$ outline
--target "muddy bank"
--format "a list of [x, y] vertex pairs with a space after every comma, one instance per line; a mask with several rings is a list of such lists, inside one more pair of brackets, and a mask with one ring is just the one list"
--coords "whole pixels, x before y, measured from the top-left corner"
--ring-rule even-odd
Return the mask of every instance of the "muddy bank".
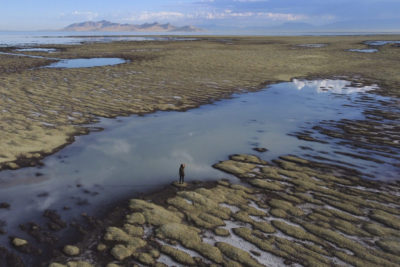
[[155, 266], [185, 265], [194, 266], [209, 266], [214, 264], [226, 266], [276, 266], [295, 263], [312, 266], [326, 266], [350, 264], [356, 266], [375, 265], [396, 266], [400, 263], [399, 252], [400, 187], [398, 183], [380, 183], [363, 180], [347, 170], [338, 166], [323, 164], [292, 156], [283, 156], [271, 162], [266, 162], [253, 155], [232, 155], [229, 160], [218, 163], [214, 167], [239, 177], [244, 184], [240, 185], [221, 180], [216, 183], [201, 184], [175, 189], [171, 186], [168, 190], [142, 198], [130, 199], [127, 208], [108, 216], [110, 222], [85, 237], [85, 241], [63, 249], [56, 258], [51, 260], [51, 266], [73, 265], [79, 263], [88, 266], [129, 266], [136, 264]]

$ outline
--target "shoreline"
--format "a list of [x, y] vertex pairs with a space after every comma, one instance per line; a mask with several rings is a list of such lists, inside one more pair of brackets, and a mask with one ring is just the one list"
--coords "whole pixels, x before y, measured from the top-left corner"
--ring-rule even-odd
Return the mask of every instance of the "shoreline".
[[[209, 207], [206, 212], [215, 216], [220, 216], [224, 217], [224, 221], [222, 228], [231, 220], [238, 220], [247, 223], [236, 229], [247, 229], [248, 225], [252, 225], [253, 229], [258, 229], [270, 235], [276, 232], [275, 227], [278, 227], [279, 231], [284, 233], [284, 237], [288, 235], [295, 239], [304, 234], [304, 226], [308, 230], [306, 240], [310, 240], [319, 244], [324, 244], [324, 242], [332, 242], [337, 245], [343, 246], [338, 239], [333, 239], [319, 236], [319, 231], [315, 232], [313, 228], [309, 228], [307, 223], [303, 223], [296, 217], [307, 218], [304, 214], [308, 214], [301, 208], [297, 208], [299, 200], [294, 199], [304, 195], [300, 194], [291, 195], [290, 199], [279, 187], [279, 182], [282, 178], [270, 171], [278, 170], [278, 173], [289, 175], [290, 178], [283, 178], [287, 181], [293, 182], [297, 185], [301, 180], [306, 179], [299, 174], [305, 175], [310, 172], [318, 175], [318, 179], [324, 178], [324, 180], [352, 187], [356, 190], [355, 188], [369, 188], [383, 192], [385, 192], [383, 197], [387, 198], [391, 194], [386, 191], [381, 191], [388, 185], [392, 190], [396, 190], [398, 195], [400, 191], [399, 183], [385, 185], [384, 183], [371, 181], [368, 182], [362, 179], [350, 176], [345, 172], [340, 175], [332, 176], [326, 175], [333, 170], [324, 171], [324, 174], [317, 174], [319, 168], [327, 167], [320, 163], [316, 163], [292, 156], [283, 156], [271, 163], [267, 163], [252, 155], [245, 155], [237, 154], [229, 156], [229, 160], [218, 162], [214, 167], [237, 176], [245, 184], [241, 185], [235, 183], [231, 183], [226, 180], [221, 180], [208, 182], [192, 183], [188, 183], [188, 187], [179, 189], [172, 185], [168, 185], [159, 190], [146, 194], [142, 197], [134, 197], [135, 200], [126, 201], [123, 206], [119, 205], [114, 211], [106, 215], [106, 219], [101, 226], [87, 235], [82, 242], [72, 245], [79, 248], [80, 254], [85, 255], [84, 258], [77, 256], [67, 256], [61, 252], [54, 258], [48, 262], [49, 266], [60, 266], [54, 265], [57, 261], [65, 264], [67, 262], [74, 263], [100, 264], [105, 266], [112, 263], [125, 264], [133, 260], [126, 261], [132, 256], [135, 260], [132, 262], [138, 262], [147, 265], [154, 265], [160, 254], [147, 258], [147, 262], [140, 256], [148, 249], [141, 248], [137, 248], [137, 253], [133, 252], [125, 254], [121, 250], [120, 255], [116, 249], [120, 244], [125, 242], [123, 236], [125, 230], [129, 234], [130, 224], [137, 225], [134, 227], [156, 228], [144, 236], [143, 240], [149, 245], [144, 245], [144, 247], [150, 246], [154, 250], [161, 250], [161, 255], [167, 251], [164, 247], [167, 244], [178, 249], [182, 248], [176, 245], [177, 243], [169, 239], [163, 239], [158, 235], [159, 231], [171, 223], [173, 224], [178, 222], [172, 222], [166, 217], [160, 217], [161, 222], [157, 217], [166, 212], [174, 212], [170, 216], [176, 213], [183, 213], [183, 222], [181, 222], [183, 228], [188, 227], [198, 228], [202, 232], [198, 232], [202, 237], [208, 239], [213, 237], [207, 234], [209, 226], [215, 231], [221, 227], [220, 222], [208, 219], [195, 217], [196, 209], [193, 210], [192, 205], [199, 208], [204, 206], [201, 201], [206, 201], [205, 199], [200, 201], [199, 194], [210, 197], [208, 201], [217, 201], [221, 205], [220, 201], [228, 204], [221, 204], [231, 208], [232, 201], [217, 195], [208, 195], [212, 192], [219, 192], [223, 194], [221, 190], [228, 190], [226, 197], [230, 195], [229, 190], [235, 190], [236, 194], [246, 194], [244, 195], [253, 194], [247, 201], [247, 205], [239, 206], [242, 211], [236, 212], [236, 208], [232, 210], [229, 220], [225, 221], [228, 217], [222, 214], [216, 213]], [[240, 232], [230, 230], [230, 232], [222, 234], [221, 238], [225, 236], [238, 235], [259, 248], [260, 252], [255, 252], [247, 251], [248, 255], [244, 252], [240, 252], [243, 257], [249, 259], [253, 262], [261, 259], [259, 253], [262, 251], [274, 254], [276, 256], [286, 258], [287, 262], [296, 262], [300, 263], [303, 261], [311, 263], [316, 260], [321, 263], [328, 264], [328, 262], [324, 262], [323, 255], [318, 256], [314, 254], [291, 256], [274, 250], [257, 243], [256, 239], [248, 237]], [[169, 238], [175, 239], [180, 244], [187, 248], [198, 252], [201, 255], [196, 256], [196, 264], [200, 264], [208, 259], [215, 263], [225, 265], [232, 264], [232, 260], [241, 260], [234, 257], [231, 253], [218, 243], [217, 247], [223, 251], [224, 256], [221, 258], [209, 253], [202, 252], [204, 248], [190, 245], [184, 238], [172, 234]], [[345, 198], [350, 202], [343, 206], [338, 203], [330, 202], [324, 205], [334, 205], [335, 209], [331, 210], [336, 212], [331, 215], [339, 216], [345, 225], [347, 220], [351, 221], [358, 217], [354, 214], [362, 215], [350, 206], [359, 203], [362, 205], [370, 205], [366, 199], [361, 202], [353, 202], [353, 196], [349, 195]], [[383, 262], [379, 259], [368, 256], [365, 260], [348, 258], [343, 255], [334, 253], [335, 257], [339, 257], [339, 262], [342, 261], [349, 263], [353, 263], [363, 261], [366, 263], [370, 261], [375, 262]], [[135, 220], [127, 219], [134, 215], [129, 213], [137, 214], [142, 211], [146, 219], [145, 225]], [[393, 208], [379, 206], [379, 209], [385, 209], [385, 216], [400, 216]], [[185, 262], [185, 260], [175, 254], [168, 254], [175, 264]], [[333, 227], [338, 231], [344, 231], [349, 235], [349, 230], [353, 231], [353, 228], [346, 230], [341, 226], [333, 224], [329, 227]], [[265, 174], [268, 173], [266, 177], [262, 178], [258, 175], [262, 172], [255, 170], [261, 166], [265, 166], [262, 168], [267, 168], [268, 172], [261, 171]], [[379, 257], [386, 257], [387, 250], [383, 250], [386, 252], [373, 252], [373, 254]], [[292, 224], [298, 226], [294, 226], [299, 233], [293, 232], [289, 229], [284, 228]], [[346, 249], [356, 251], [357, 255], [361, 253], [356, 246], [354, 249], [350, 246], [345, 245]], [[329, 199], [319, 198], [315, 198], [315, 194], [312, 203], [317, 203], [322, 200], [324, 202]], [[147, 217], [146, 213], [147, 211], [146, 205], [151, 205], [151, 217]], [[392, 195], [396, 205], [400, 205], [400, 197]], [[190, 200], [189, 205], [178, 201], [181, 197]], [[106, 250], [96, 248], [96, 244], [105, 244]], [[140, 239], [141, 234], [133, 234], [134, 238], [138, 238], [136, 242], [141, 242]], [[372, 249], [379, 249], [374, 247], [366, 247], [367, 253], [371, 253]], [[301, 248], [294, 242], [294, 246], [305, 251], [310, 248], [305, 247]], [[359, 193], [366, 194], [371, 194], [362, 189], [357, 189]], [[234, 249], [229, 246], [236, 246], [239, 244], [231, 243], [227, 243], [229, 248]], [[382, 222], [387, 226], [386, 222], [377, 217], [372, 217]], [[331, 191], [333, 195], [339, 194], [344, 196], [342, 193]], [[156, 238], [156, 242], [163, 244], [161, 247], [155, 243], [154, 238]], [[214, 233], [214, 239], [219, 240], [218, 235]], [[278, 221], [282, 220], [283, 224], [278, 223], [276, 218], [281, 218]], [[258, 173], [255, 177], [247, 173]], [[179, 204], [182, 209], [175, 209], [170, 206], [177, 208]], [[319, 212], [317, 208], [320, 204], [315, 207], [315, 212]], [[305, 196], [300, 203], [306, 199], [311, 200]], [[162, 262], [167, 259], [161, 256]], [[376, 200], [381, 197], [375, 196], [374, 199]], [[366, 226], [362, 228], [371, 231]], [[369, 234], [376, 233], [374, 229]], [[259, 220], [254, 218], [261, 215]], [[273, 219], [264, 220], [272, 216]], [[343, 175], [348, 178], [339, 178]], [[303, 181], [301, 186], [306, 186]], [[262, 199], [256, 200], [255, 196]], [[386, 215], [389, 210], [391, 215]], [[292, 220], [291, 224], [285, 224]], [[163, 234], [169, 235], [169, 231]], [[315, 238], [323, 238], [319, 241]], [[302, 228], [298, 228], [300, 223]], [[190, 235], [190, 230], [188, 229], [188, 234]], [[105, 250], [109, 253], [104, 254]], [[193, 194], [189, 192], [198, 192]], [[394, 229], [389, 231], [393, 233]], [[389, 262], [382, 260], [387, 264]], [[152, 204], [144, 204], [146, 203], [154, 203]], [[160, 215], [156, 214], [160, 211]], [[266, 208], [271, 205], [271, 208]], [[357, 231], [351, 234], [354, 235]], [[311, 249], [317, 252], [318, 250]], [[248, 203], [255, 203], [250, 205]], [[207, 220], [203, 222], [200, 220]], [[368, 223], [371, 224], [373, 220]], [[278, 242], [285, 242], [283, 240]], [[400, 260], [396, 258], [395, 261]], [[166, 266], [160, 264], [159, 266]], [[186, 264], [192, 265], [187, 262]], [[296, 179], [292, 181], [290, 179]], [[242, 246], [240, 249], [244, 249]]]
[[[277, 80], [276, 82], [272, 81], [266, 82], [262, 84], [261, 84], [257, 87], [251, 87], [251, 88], [247, 90], [243, 90], [238, 88], [229, 88], [231, 89], [225, 91], [219, 92], [217, 93], [221, 94], [221, 98], [214, 98], [215, 95], [211, 94], [210, 96], [205, 95], [206, 99], [195, 100], [200, 102], [193, 103], [191, 104], [195, 106], [174, 106], [174, 109], [168, 110], [164, 110], [162, 109], [166, 106], [162, 106], [159, 110], [157, 107], [153, 110], [141, 113], [133, 113], [127, 114], [130, 112], [123, 112], [122, 116], [129, 116], [136, 115], [140, 116], [144, 115], [151, 114], [158, 111], [177, 111], [184, 112], [190, 109], [196, 108], [203, 105], [217, 102], [222, 100], [231, 98], [233, 94], [240, 94], [260, 90], [267, 86], [271, 84], [282, 82]], [[55, 150], [50, 152], [48, 154], [42, 153], [38, 153], [40, 154], [38, 158], [21, 158], [19, 164], [17, 163], [21, 167], [26, 166], [24, 165], [30, 166], [33, 164], [39, 164], [40, 166], [40, 163], [43, 158], [53, 154], [68, 145], [74, 142], [75, 136], [77, 136], [89, 134], [92, 132], [90, 129], [91, 126], [98, 121], [99, 117], [100, 118], [104, 116], [99, 116], [91, 114], [93, 116], [88, 119], [90, 120], [89, 125], [83, 122], [83, 126], [84, 125], [88, 126], [83, 128], [81, 123], [80, 125], [74, 125], [74, 127], [79, 127], [79, 129], [83, 131], [77, 135], [74, 135], [77, 133], [70, 133], [68, 139], [70, 142], [64, 144], [59, 147]], [[166, 202], [165, 204], [166, 199], [173, 196], [174, 191], [167, 191], [172, 189], [167, 189], [171, 186], [169, 185], [165, 185], [167, 186], [163, 186], [160, 190], [156, 190], [156, 192], [149, 193], [149, 196], [146, 192], [143, 197], [144, 199], [149, 200], [153, 198], [157, 201], [153, 202], [157, 205], [162, 206], [165, 208]], [[376, 94], [383, 95], [386, 93], [390, 94], [391, 92], [384, 89], [385, 88], [385, 81], [383, 80], [382, 79], [380, 83], [379, 80], [378, 80], [370, 78], [362, 78], [366, 76], [359, 76], [358, 74], [354, 74], [352, 75], [347, 77], [348, 80], [356, 82], [363, 82], [367, 81], [367, 85], [369, 81], [369, 83], [375, 83], [375, 81], [378, 85], [382, 85], [378, 91], [373, 92]], [[126, 203], [121, 205], [122, 201], [123, 200], [119, 201], [115, 203], [111, 203], [108, 205], [110, 210], [117, 208], [118, 209], [122, 209], [121, 214], [125, 211], [123, 207], [129, 205]], [[211, 190], [212, 186], [216, 187], [218, 184], [217, 180], [213, 182], [207, 182], [198, 186], [203, 187], [208, 190]], [[258, 189], [263, 186], [268, 186], [266, 187], [274, 188], [279, 192], [278, 188], [276, 183], [268, 184], [267, 184], [262, 183], [257, 186], [251, 185], [252, 189], [254, 187], [258, 188]], [[332, 76], [326, 75], [320, 74], [322, 75], [314, 75], [306, 76], [311, 78], [312, 79], [316, 77], [322, 78], [321, 77], [337, 78], [339, 77], [344, 80], [343, 76], [338, 76], [334, 75]], [[237, 162], [244, 163], [249, 163], [247, 158], [243, 161], [244, 160], [236, 160]], [[133, 255], [131, 256], [135, 258], [134, 260], [141, 262], [139, 259], [139, 255]], [[106, 118], [115, 118], [121, 116], [117, 114], [113, 114], [113, 116], [107, 117], [103, 117]], [[61, 259], [66, 260], [65, 256], [61, 256], [62, 254], [59, 250], [58, 252]], [[188, 188], [188, 191], [192, 191], [198, 189], [195, 185], [194, 187], [196, 188]], [[399, 181], [395, 181], [393, 186], [399, 186], [400, 182]], [[209, 260], [206, 256], [202, 255], [203, 258], [206, 263]], [[383, 182], [379, 182], [378, 184], [380, 184], [384, 185], [387, 183]], [[193, 225], [193, 223], [189, 224], [191, 226], [200, 227], [197, 225]], [[346, 136], [342, 135], [343, 139], [346, 140]], [[121, 217], [119, 222], [123, 222], [122, 217]], [[246, 169], [244, 173], [248, 172], [250, 171]], [[379, 223], [380, 222], [385, 220], [384, 219], [380, 219]], [[398, 94], [399, 93], [395, 94], [398, 99]], [[392, 186], [390, 183], [386, 186]], [[252, 254], [253, 256], [257, 258], [255, 254]], [[349, 77], [353, 77], [352, 79], [348, 79]], [[272, 194], [276, 196], [276, 192]], [[117, 240], [113, 240], [113, 242], [117, 242]], [[151, 252], [147, 251], [146, 253], [148, 254]], [[338, 180], [334, 179], [335, 183]], [[372, 182], [373, 185], [377, 182]], [[267, 183], [271, 182], [269, 179]], [[119, 206], [124, 206], [121, 208], [119, 208]], [[335, 255], [335, 257], [339, 257], [338, 255]], [[296, 204], [297, 203], [292, 203], [292, 205]], [[224, 259], [227, 257], [229, 258], [229, 256], [224, 257]], [[398, 205], [397, 201], [395, 205]], [[92, 210], [95, 207], [91, 207]], [[280, 213], [281, 216], [284, 213]], [[281, 241], [275, 241], [279, 243]], [[173, 245], [173, 241], [172, 243], [169, 245]], [[155, 259], [157, 258], [155, 257], [151, 256]], [[108, 261], [111, 258], [107, 258]], [[99, 230], [98, 235], [101, 231]], [[258, 173], [257, 175], [262, 175]], [[136, 225], [134, 225], [138, 227], [140, 226]], [[208, 186], [211, 186], [209, 189]], [[112, 221], [109, 223], [112, 224]], [[365, 183], [365, 185], [367, 184], [369, 183]], [[321, 201], [323, 200], [317, 199]], [[268, 214], [268, 212], [264, 213]], [[382, 224], [378, 225], [382, 226]], [[232, 235], [233, 237], [233, 233], [231, 233]], [[178, 240], [178, 242], [182, 242], [180, 241]], [[276, 176], [272, 176], [275, 177], [276, 179]], [[398, 214], [394, 215], [397, 216]], [[231, 257], [230, 259], [233, 260]], [[251, 161], [250, 164], [252, 164]], [[95, 208], [98, 209], [98, 207]], [[343, 260], [342, 257], [341, 260]], [[298, 76], [301, 77], [303, 76]], [[238, 91], [233, 91], [236, 90]], [[383, 117], [385, 116], [380, 116]], [[103, 130], [105, 129], [100, 129]], [[12, 169], [14, 168], [9, 168]], [[294, 170], [289, 170], [292, 171]], [[267, 178], [268, 179], [271, 177]], [[299, 178], [294, 178], [297, 179]], [[163, 204], [165, 205], [160, 205]], [[106, 216], [108, 215], [103, 215]], [[88, 218], [90, 217], [85, 217]], [[103, 226], [105, 225], [104, 223]], [[224, 248], [219, 248], [222, 249]], [[356, 259], [351, 259], [354, 260]]]
[[[181, 109], [165, 110], [158, 109], [142, 113], [131, 113], [129, 114], [123, 113], [108, 117], [96, 117], [92, 118], [87, 122], [78, 125], [74, 125], [74, 127], [79, 127], [79, 130], [68, 135], [67, 142], [54, 149], [50, 152], [40, 151], [33, 151], [29, 153], [29, 156], [22, 155], [14, 161], [0, 163], [0, 171], [5, 170], [16, 170], [27, 167], [43, 166], [42, 160], [47, 157], [51, 156], [71, 144], [75, 142], [75, 138], [81, 136], [88, 135], [92, 132], [97, 132], [102, 131], [105, 129], [95, 127], [101, 118], [112, 119], [118, 119], [118, 117], [144, 116], [153, 114], [157, 112], [185, 112], [189, 110], [196, 109], [204, 105], [215, 104], [221, 101], [231, 99], [234, 94], [245, 94], [249, 92], [256, 92], [265, 89], [267, 90], [270, 85], [287, 82], [291, 82], [295, 79], [301, 80], [332, 79], [342, 79], [351, 82], [361, 83], [364, 85], [377, 84], [380, 88], [373, 91], [375, 94], [383, 96], [396, 97], [391, 95], [386, 95], [379, 81], [363, 77], [355, 77], [358, 75], [351, 74], [350, 76], [344, 75], [334, 75], [330, 76], [316, 75], [305, 77], [294, 77], [289, 80], [291, 81], [267, 81], [260, 84], [253, 90], [244, 90], [240, 89], [236, 92], [229, 92], [227, 95], [217, 99], [208, 99], [192, 107], [186, 107]], [[97, 128], [94, 131], [90, 128]]]
[[[27, 141], [33, 148], [29, 151], [23, 151], [15, 155], [4, 154], [0, 169], [14, 169], [39, 163], [42, 158], [55, 152], [72, 142], [74, 137], [88, 133], [84, 126], [101, 117], [112, 118], [119, 116], [140, 115], [152, 113], [156, 111], [183, 111], [230, 97], [235, 93], [259, 90], [267, 85], [287, 81], [299, 77], [303, 79], [328, 78], [344, 76], [350, 79], [360, 78], [364, 81], [376, 82], [383, 88], [380, 93], [398, 97], [397, 86], [399, 82], [397, 76], [378, 72], [371, 72], [369, 60], [376, 64], [382, 62], [390, 63], [385, 52], [395, 53], [395, 48], [388, 45], [379, 47], [381, 51], [374, 55], [361, 55], [341, 50], [345, 47], [369, 46], [363, 42], [367, 40], [378, 40], [380, 36], [312, 37], [233, 37], [230, 45], [220, 37], [210, 37], [188, 42], [120, 42], [73, 45], [52, 45], [58, 49], [54, 56], [61, 58], [119, 57], [126, 58], [135, 58], [131, 62], [117, 66], [74, 70], [70, 69], [58, 70], [29, 70], [29, 64], [44, 64], [41, 59], [24, 59], [17, 75], [5, 72], [0, 75], [5, 77], [5, 88], [8, 83], [15, 84], [16, 96], [21, 93], [24, 97], [28, 93], [42, 97], [50, 95], [58, 100], [49, 108], [63, 115], [70, 116], [73, 120], [54, 118], [50, 113], [42, 111], [38, 113], [45, 116], [44, 122], [51, 126], [39, 130], [37, 120], [32, 114], [25, 114], [27, 110], [9, 110], [11, 114], [20, 112], [29, 118], [23, 125], [32, 125], [38, 130], [37, 134], [47, 139], [41, 146], [37, 140], [18, 139], [12, 136], [3, 136], [4, 140], [24, 146]], [[114, 75], [118, 77], [128, 72], [135, 76], [126, 78], [133, 79], [139, 88], [139, 103], [130, 102], [122, 108], [111, 106], [105, 110], [100, 108], [107, 101], [114, 101], [96, 89], [96, 99], [87, 100], [86, 96], [97, 83], [90, 80], [81, 86], [79, 79], [84, 80], [91, 76], [101, 78], [105, 71], [114, 73], [104, 83], [103, 87], [108, 91], [118, 93], [118, 103], [129, 95], [126, 89], [115, 88], [110, 81]], [[46, 87], [36, 88], [36, 83], [32, 84], [33, 88], [26, 92], [18, 80], [32, 79], [32, 75], [45, 83], [49, 79], [50, 87], [70, 88], [75, 96], [72, 100], [67, 96], [54, 96], [53, 91]], [[160, 92], [158, 88], [152, 89], [157, 91], [156, 96], [151, 95], [146, 88], [153, 87], [157, 82], [148, 84], [147, 79], [154, 79], [154, 71], [161, 68], [167, 71], [171, 64], [178, 67], [179, 71], [165, 74], [167, 77], [160, 77], [159, 84], [167, 83]], [[260, 54], [275, 52], [290, 57], [284, 62], [280, 63], [267, 54], [268, 62], [254, 54], [258, 49]], [[90, 102], [90, 107], [76, 110], [80, 115], [74, 115], [62, 108], [63, 104], [80, 107], [83, 99]], [[300, 59], [307, 55], [311, 65], [316, 64], [315, 69], [305, 65], [301, 72], [292, 61], [291, 57]], [[296, 44], [304, 42], [319, 42], [328, 44], [321, 48], [299, 48]], [[332, 56], [342, 58], [341, 68], [326, 66], [325, 62]], [[219, 65], [227, 60], [241, 62], [242, 66], [230, 64], [229, 69], [220, 69]], [[199, 84], [192, 84], [197, 75], [205, 75]], [[179, 54], [187, 55], [188, 63], [182, 64]], [[216, 62], [207, 60], [207, 54], [210, 50]], [[293, 70], [285, 70], [281, 65], [293, 64]], [[214, 77], [209, 80], [207, 73], [214, 68]], [[2, 150], [13, 151], [15, 145], [8, 145]], [[180, 95], [183, 100], [169, 99], [173, 95]], [[51, 79], [59, 80], [64, 75], [64, 81], [59, 81], [53, 85]], [[12, 57], [2, 56], [8, 60], [6, 65], [13, 62]], [[83, 48], [94, 48], [95, 52], [85, 52]], [[181, 77], [191, 68], [199, 69]], [[29, 52], [34, 55], [46, 55], [46, 53]], [[26, 135], [31, 134], [25, 130], [17, 134]], [[77, 80], [73, 77], [79, 73], [83, 75]], [[399, 35], [390, 35], [389, 39], [400, 37]], [[121, 81], [117, 82], [132, 84], [131, 81]], [[263, 69], [270, 69], [269, 73], [263, 73]], [[280, 65], [271, 69], [271, 64]], [[17, 160], [3, 160], [9, 157]], [[197, 64], [190, 64], [191, 59]], [[246, 67], [250, 71], [245, 73]], [[181, 86], [175, 85], [184, 82]], [[233, 73], [237, 73], [235, 79]], [[354, 63], [358, 64], [356, 69]]]

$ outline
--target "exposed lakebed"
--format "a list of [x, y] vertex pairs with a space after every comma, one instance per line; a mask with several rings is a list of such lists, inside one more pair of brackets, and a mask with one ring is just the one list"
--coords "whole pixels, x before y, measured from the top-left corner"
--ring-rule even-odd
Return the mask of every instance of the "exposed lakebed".
[[[292, 154], [353, 168], [373, 179], [392, 180], [398, 178], [399, 168], [396, 164], [398, 160], [393, 153], [382, 151], [375, 155], [373, 150], [341, 144], [340, 139], [325, 134], [322, 130], [314, 134], [312, 139], [304, 137], [311, 129], [322, 122], [330, 122], [364, 120], [366, 116], [365, 111], [383, 107], [394, 100], [368, 92], [377, 89], [376, 85], [353, 84], [343, 80], [324, 80], [310, 81], [294, 80], [293, 82], [273, 85], [259, 92], [236, 95], [231, 100], [225, 100], [184, 112], [159, 112], [143, 116], [133, 116], [114, 119], [101, 119], [98, 124], [89, 126], [105, 128], [100, 132], [93, 132], [89, 135], [77, 137], [75, 142], [52, 156], [45, 159], [43, 167], [0, 172], [0, 202], [7, 202], [11, 205], [10, 209], [0, 209], [0, 219], [8, 224], [3, 227], [8, 235], [27, 236], [18, 229], [18, 224], [30, 220], [40, 222], [43, 211], [47, 209], [56, 209], [67, 222], [85, 212], [95, 213], [103, 209], [105, 205], [129, 196], [157, 188], [176, 179], [178, 166], [182, 162], [187, 163], [187, 180], [214, 180], [228, 175], [212, 168], [213, 164], [235, 152], [255, 154], [268, 161], [282, 155]], [[258, 147], [267, 147], [269, 152], [260, 153], [253, 150]], [[380, 161], [374, 161], [366, 157], [353, 157], [360, 153]], [[5, 244], [9, 241], [4, 234], [1, 238], [1, 244]], [[399, 148], [394, 147], [392, 152], [399, 153]], [[299, 131], [309, 131], [299, 135]], [[71, 208], [64, 211], [65, 206]]]

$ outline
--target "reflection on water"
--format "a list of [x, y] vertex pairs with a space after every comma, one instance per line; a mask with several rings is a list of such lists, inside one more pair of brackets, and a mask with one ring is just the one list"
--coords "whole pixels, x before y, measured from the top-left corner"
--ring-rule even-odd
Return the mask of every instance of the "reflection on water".
[[[233, 153], [246, 153], [257, 154], [267, 161], [285, 154], [303, 155], [304, 151], [300, 147], [308, 146], [314, 154], [324, 150], [324, 157], [354, 164], [362, 171], [386, 178], [394, 177], [389, 165], [370, 162], [334, 153], [336, 151], [351, 152], [351, 148], [339, 147], [330, 143], [325, 144], [304, 141], [288, 135], [302, 127], [324, 120], [359, 119], [364, 117], [361, 107], [353, 103], [365, 95], [376, 100], [385, 99], [367, 92], [376, 88], [376, 86], [352, 87], [349, 82], [341, 80], [320, 80], [314, 81], [294, 80], [293, 82], [276, 84], [260, 92], [237, 95], [232, 99], [222, 101], [184, 112], [159, 112], [143, 116], [133, 116], [114, 119], [102, 119], [98, 125], [106, 130], [75, 138], [76, 142], [44, 160], [45, 166], [41, 168], [25, 168], [20, 170], [0, 172], [0, 202], [6, 201], [12, 205], [10, 211], [0, 211], [0, 220], [6, 220], [8, 234], [20, 234], [17, 226], [21, 221], [32, 220], [40, 220], [42, 211], [47, 208], [55, 209], [62, 213], [62, 218], [78, 217], [81, 212], [94, 211], [93, 206], [104, 210], [104, 205], [133, 194], [156, 188], [177, 179], [179, 163], [186, 163], [186, 175], [188, 181], [214, 179], [230, 176], [212, 168], [213, 164]], [[251, 150], [256, 147], [265, 147], [270, 150], [264, 154]], [[0, 237], [0, 243], [7, 243], [6, 237]], [[65, 205], [73, 208], [67, 211], [62, 211]], [[33, 180], [31, 184], [25, 183], [29, 179]]]
[[48, 57], [38, 56], [34, 55], [30, 55], [18, 53], [0, 52], [0, 55], [7, 55], [23, 57], [38, 58], [43, 59], [54, 60], [58, 61], [47, 66], [44, 66], [44, 68], [84, 68], [101, 66], [116, 65], [126, 63], [127, 61], [121, 58], [90, 58], [86, 59], [86, 58], [80, 59], [82, 58], [74, 59], [64, 59]]
[[299, 44], [298, 46], [302, 47], [315, 48], [319, 48], [327, 46], [327, 44], [322, 44], [316, 43], [314, 44]]
[[306, 87], [314, 87], [317, 93], [325, 93], [330, 92], [328, 93], [343, 94], [350, 94], [367, 92], [369, 91], [378, 89], [377, 85], [366, 86], [356, 87], [352, 86], [351, 82], [343, 80], [332, 80], [328, 79], [324, 80], [315, 80], [311, 81], [294, 79], [293, 82], [297, 89], [301, 90]]
[[51, 64], [47, 66], [44, 67], [47, 68], [83, 68], [94, 67], [98, 66], [115, 65], [125, 63], [126, 63], [126, 60], [119, 58], [91, 58], [87, 59], [65, 59]]
[[386, 41], [381, 40], [377, 41], [366, 41], [365, 43], [369, 45], [376, 46], [382, 46], [388, 44], [400, 44], [400, 41]]
[[53, 48], [22, 48], [20, 49], [15, 49], [15, 51], [22, 52], [44, 52], [49, 53], [56, 52], [57, 50]]

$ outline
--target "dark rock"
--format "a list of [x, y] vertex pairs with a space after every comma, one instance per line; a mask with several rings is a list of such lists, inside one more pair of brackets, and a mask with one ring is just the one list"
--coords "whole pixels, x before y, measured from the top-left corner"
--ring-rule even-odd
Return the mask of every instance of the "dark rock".
[[9, 209], [10, 208], [10, 204], [6, 202], [1, 202], [0, 205], [0, 209]]
[[76, 222], [72, 222], [71, 221], [70, 226], [74, 228], [82, 235], [84, 235], [88, 233], [88, 231], [84, 229], [84, 227], [78, 223]]
[[39, 249], [33, 246], [28, 242], [25, 240], [13, 237], [10, 237], [10, 241], [14, 248], [19, 252], [31, 255], [41, 255], [42, 253], [41, 249]]
[[77, 200], [76, 205], [80, 206], [89, 205], [89, 201], [86, 199], [78, 199], [78, 202]]
[[262, 255], [258, 252], [253, 250], [252, 250], [249, 251], [254, 255], [258, 257]]
[[6, 227], [6, 222], [2, 220], [0, 220], [0, 235], [7, 233], [6, 232], [3, 228], [5, 225]]
[[291, 265], [293, 262], [287, 259], [285, 259], [284, 262], [285, 265]]
[[86, 222], [92, 227], [96, 227], [101, 225], [101, 221], [92, 216], [89, 215], [85, 213], [82, 213], [81, 216], [86, 219]]
[[23, 267], [25, 266], [21, 259], [21, 258], [7, 250], [6, 248], [0, 246], [0, 266], [6, 266], [19, 267]]
[[39, 194], [38, 193], [37, 197], [48, 197], [49, 195], [49, 193], [48, 192], [44, 192]]
[[47, 231], [42, 230], [40, 226], [37, 224], [32, 222], [28, 222], [28, 223], [24, 225], [20, 225], [21, 230], [25, 231], [26, 232], [31, 236], [39, 243], [55, 244], [58, 240], [58, 238], [51, 233]]
[[49, 219], [50, 221], [47, 225], [51, 230], [58, 231], [66, 227], [67, 225], [61, 218], [57, 213], [56, 211], [52, 210], [45, 210], [43, 216]]
[[253, 150], [261, 153], [268, 151], [268, 149], [263, 147], [255, 147], [257, 148], [253, 148]]

